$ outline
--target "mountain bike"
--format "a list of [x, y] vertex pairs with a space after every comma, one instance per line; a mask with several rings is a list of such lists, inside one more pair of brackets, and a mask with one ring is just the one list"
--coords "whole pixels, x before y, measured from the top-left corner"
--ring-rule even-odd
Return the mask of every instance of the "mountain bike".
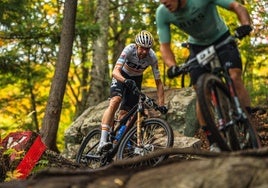
[[[140, 91], [136, 91], [139, 96], [139, 102], [120, 120], [114, 119], [114, 125], [108, 137], [109, 141], [113, 143], [113, 147], [108, 151], [101, 153], [96, 152], [99, 144], [101, 134], [101, 130], [98, 128], [91, 130], [83, 140], [76, 156], [76, 162], [94, 169], [110, 164], [114, 160], [132, 158], [136, 156], [144, 156], [154, 151], [166, 148], [173, 147], [174, 139], [173, 131], [170, 125], [162, 119], [158, 118], [148, 117], [145, 112], [145, 109], [152, 109], [160, 111], [162, 113], [166, 113], [155, 103], [153, 99], [149, 97]], [[158, 164], [162, 161], [168, 158], [167, 154], [162, 156], [158, 157], [139, 164], [139, 166], [146, 165], [154, 166]], [[126, 130], [121, 134], [121, 138], [118, 138], [119, 133], [123, 126]]]
[[229, 36], [227, 39], [216, 45], [212, 45], [200, 52], [193, 58], [181, 65], [177, 71], [177, 76], [184, 72], [189, 72], [193, 69], [199, 66], [207, 68], [208, 72], [201, 75], [196, 84], [196, 89], [197, 97], [202, 115], [214, 139], [222, 151], [233, 151], [258, 148], [261, 147], [259, 138], [253, 124], [251, 123], [250, 116], [241, 104], [239, 100], [232, 80], [230, 77], [227, 66], [222, 66], [222, 65], [218, 57], [218, 50], [229, 43], [236, 42], [235, 36]]

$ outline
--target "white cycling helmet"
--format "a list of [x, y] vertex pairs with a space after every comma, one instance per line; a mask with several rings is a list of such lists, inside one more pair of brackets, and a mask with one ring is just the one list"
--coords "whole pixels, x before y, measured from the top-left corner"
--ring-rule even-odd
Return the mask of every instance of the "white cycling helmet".
[[154, 41], [153, 37], [150, 32], [146, 31], [147, 30], [143, 30], [137, 34], [135, 38], [135, 43], [140, 46], [147, 48], [151, 48], [153, 45], [153, 41]]

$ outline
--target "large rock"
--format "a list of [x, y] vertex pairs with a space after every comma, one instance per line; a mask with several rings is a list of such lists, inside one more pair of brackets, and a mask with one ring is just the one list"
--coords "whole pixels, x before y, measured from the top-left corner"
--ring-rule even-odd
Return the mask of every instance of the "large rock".
[[[181, 89], [171, 89], [165, 90], [165, 101], [167, 106], [169, 110], [166, 115], [160, 115], [154, 111], [148, 111], [149, 116], [157, 116], [161, 118], [166, 120], [172, 127], [174, 131], [175, 135], [175, 142], [174, 147], [185, 147], [200, 146], [200, 140], [193, 137], [195, 132], [198, 128], [198, 124], [196, 119], [195, 108], [195, 93], [192, 88], [185, 88]], [[82, 140], [92, 128], [100, 126], [102, 117], [104, 111], [107, 107], [109, 102], [108, 100], [102, 102], [96, 106], [88, 108], [82, 115], [77, 118], [65, 132], [65, 149], [62, 153], [65, 158], [74, 159], [79, 148]], [[147, 89], [145, 92], [148, 96], [152, 98], [157, 99], [155, 89]]]

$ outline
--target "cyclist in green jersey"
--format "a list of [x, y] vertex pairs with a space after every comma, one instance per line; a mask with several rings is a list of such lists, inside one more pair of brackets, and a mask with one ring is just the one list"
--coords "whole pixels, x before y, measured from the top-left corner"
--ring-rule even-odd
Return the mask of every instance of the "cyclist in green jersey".
[[[188, 40], [190, 52], [189, 58], [195, 57], [196, 54], [210, 45], [219, 43], [227, 38], [230, 34], [229, 29], [217, 11], [217, 6], [227, 9], [235, 13], [241, 25], [235, 30], [236, 36], [240, 39], [248, 35], [252, 31], [250, 17], [246, 8], [239, 3], [233, 0], [160, 0], [161, 3], [157, 9], [156, 14], [157, 31], [159, 36], [160, 44], [160, 50], [164, 61], [168, 68], [167, 74], [169, 78], [173, 78], [177, 76], [177, 67], [175, 57], [170, 45], [171, 39], [171, 33], [170, 26], [174, 25], [181, 30], [185, 32], [189, 36]], [[229, 72], [235, 86], [241, 102], [250, 113], [250, 99], [242, 80], [242, 64], [239, 51], [235, 43], [224, 46], [221, 50], [220, 61], [228, 63]], [[198, 102], [197, 103], [196, 108], [198, 121], [207, 134], [207, 137], [210, 144], [210, 149], [213, 151], [217, 150], [214, 141], [210, 136], [210, 134], [207, 130], [206, 124], [200, 112]], [[194, 88], [198, 78], [202, 74], [206, 72], [206, 70], [202, 68], [192, 69], [190, 73], [191, 78]]]

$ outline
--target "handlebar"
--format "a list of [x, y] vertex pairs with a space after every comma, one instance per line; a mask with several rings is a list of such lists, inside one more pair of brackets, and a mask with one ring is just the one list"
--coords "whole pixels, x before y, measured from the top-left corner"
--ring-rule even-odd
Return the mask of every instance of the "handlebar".
[[[182, 73], [189, 72], [189, 68], [197, 61], [197, 57], [193, 57], [195, 58], [192, 58], [185, 63], [181, 64], [183, 65], [178, 66], [178, 68], [176, 70], [176, 75], [178, 75], [178, 76], [182, 74]], [[207, 48], [211, 47], [211, 46], [215, 46], [214, 47], [215, 50], [219, 49], [225, 45], [230, 43], [234, 41], [236, 37], [231, 35], [228, 37], [223, 41], [217, 44], [218, 45], [212, 45], [208, 47]]]
[[167, 113], [167, 109], [165, 109], [165, 110], [158, 105], [155, 101], [155, 100], [151, 98], [142, 92], [137, 88], [136, 88], [134, 92], [136, 94], [140, 96], [140, 100], [149, 107], [154, 109], [162, 113], [162, 114], [166, 114]]

